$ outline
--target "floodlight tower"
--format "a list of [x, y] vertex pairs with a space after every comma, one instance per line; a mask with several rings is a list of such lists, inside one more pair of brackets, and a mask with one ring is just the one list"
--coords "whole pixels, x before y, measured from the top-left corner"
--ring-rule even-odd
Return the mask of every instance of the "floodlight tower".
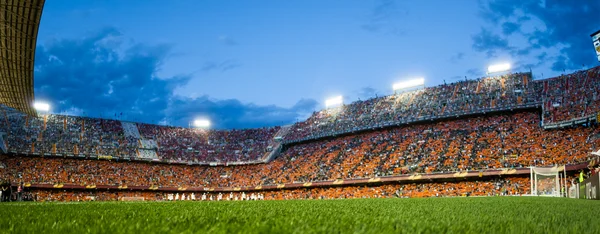
[[414, 88], [419, 88], [424, 87], [424, 83], [425, 79], [421, 77], [419, 78], [411, 79], [409, 80], [396, 83], [392, 86], [394, 92], [406, 90]]
[[193, 121], [193, 126], [197, 128], [201, 128], [205, 129], [209, 128], [211, 124], [209, 119], [197, 119]]
[[35, 109], [36, 109], [38, 113], [44, 114], [48, 114], [50, 109], [50, 105], [48, 103], [44, 102], [36, 102], [33, 104], [34, 108]]
[[501, 63], [503, 64], [499, 64], [491, 65], [488, 67], [487, 74], [491, 74], [496, 73], [509, 71], [511, 68], [511, 67], [510, 63]]
[[343, 104], [343, 97], [341, 96], [337, 96], [326, 100], [325, 103], [326, 108], [329, 108], [339, 106]]

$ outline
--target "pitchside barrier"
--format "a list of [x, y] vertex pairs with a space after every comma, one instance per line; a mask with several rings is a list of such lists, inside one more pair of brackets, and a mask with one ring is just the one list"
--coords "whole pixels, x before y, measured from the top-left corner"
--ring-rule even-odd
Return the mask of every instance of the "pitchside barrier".
[[119, 200], [122, 201], [143, 201], [146, 199], [143, 197], [120, 197]]
[[600, 200], [600, 174], [596, 174], [591, 176], [578, 185], [573, 185], [569, 190], [569, 197], [574, 198], [587, 199], [596, 200]]

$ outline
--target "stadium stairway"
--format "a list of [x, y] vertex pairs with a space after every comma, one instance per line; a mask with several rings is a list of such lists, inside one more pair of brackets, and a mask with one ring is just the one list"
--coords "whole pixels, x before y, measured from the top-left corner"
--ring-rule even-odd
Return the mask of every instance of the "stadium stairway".
[[276, 158], [281, 153], [283, 137], [288, 133], [291, 128], [291, 125], [285, 125], [287, 126], [282, 126], [280, 129], [270, 141], [269, 143], [269, 147], [271, 150], [267, 153], [265, 155], [262, 160], [265, 164], [271, 161]]
[[7, 153], [7, 146], [4, 140], [4, 136], [5, 134], [4, 132], [0, 132], [0, 152], [5, 153]]
[[157, 151], [158, 150], [158, 146], [156, 142], [152, 139], [138, 139], [139, 141], [139, 145], [137, 150], [137, 154], [138, 158], [145, 159], [159, 159]]
[[128, 137], [132, 137], [136, 139], [140, 139], [140, 134], [138, 129], [135, 123], [121, 121], [121, 124], [123, 128], [125, 136]]
[[145, 160], [149, 159], [154, 160], [159, 159], [157, 151], [158, 149], [157, 143], [151, 139], [143, 139], [140, 134], [139, 130], [136, 124], [131, 122], [127, 122], [121, 121], [121, 123], [125, 136], [129, 138], [133, 138], [138, 140], [138, 147], [136, 150], [137, 157]]

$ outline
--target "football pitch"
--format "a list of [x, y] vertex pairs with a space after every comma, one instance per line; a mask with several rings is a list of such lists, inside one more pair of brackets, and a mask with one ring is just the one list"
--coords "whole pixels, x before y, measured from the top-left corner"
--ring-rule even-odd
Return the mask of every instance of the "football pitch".
[[261, 201], [233, 201], [193, 202], [189, 201], [169, 202], [94, 202], [72, 203], [0, 203], [0, 232], [5, 233], [596, 233], [600, 232], [599, 216], [600, 212], [600, 202], [596, 201], [559, 198], [515, 197], [475, 198], [374, 199], [329, 200]]

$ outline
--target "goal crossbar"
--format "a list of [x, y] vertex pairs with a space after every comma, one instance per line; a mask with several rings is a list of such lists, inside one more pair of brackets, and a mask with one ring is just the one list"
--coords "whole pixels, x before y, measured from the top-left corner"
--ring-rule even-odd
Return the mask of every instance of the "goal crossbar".
[[563, 172], [562, 175], [566, 175], [565, 166], [555, 166], [553, 167], [530, 167], [531, 179], [530, 177], [531, 185], [531, 195], [538, 196], [553, 196], [558, 197], [563, 196], [562, 191], [565, 191], [561, 188], [566, 184], [563, 180], [567, 179], [563, 176], [561, 178], [561, 172]]

